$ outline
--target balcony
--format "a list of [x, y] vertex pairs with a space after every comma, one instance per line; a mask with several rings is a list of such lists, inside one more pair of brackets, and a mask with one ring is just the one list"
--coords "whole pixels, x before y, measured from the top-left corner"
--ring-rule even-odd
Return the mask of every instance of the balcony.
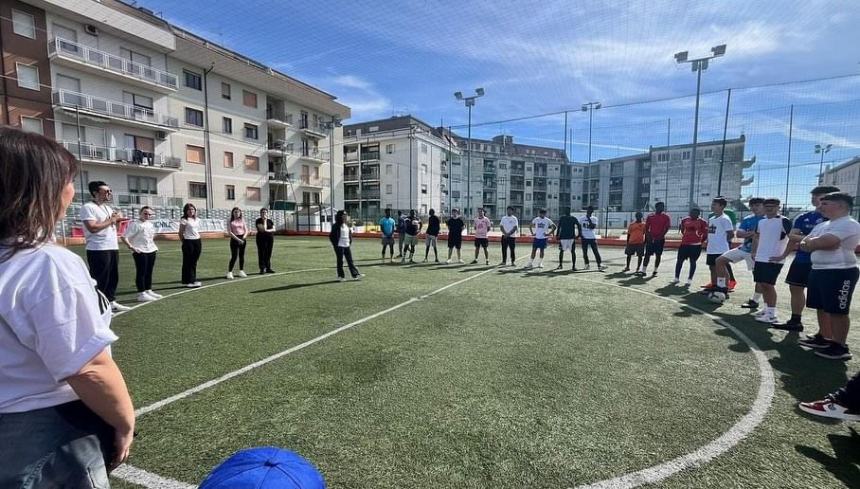
[[364, 181], [378, 181], [380, 177], [379, 171], [364, 171], [361, 175], [361, 180]]
[[133, 193], [129, 194], [117, 194], [113, 196], [117, 204], [122, 205], [145, 205], [153, 207], [182, 207], [184, 203], [182, 198], [161, 196], [152, 194], [142, 194]]
[[534, 188], [534, 191], [541, 192], [546, 192], [547, 190], [547, 186], [545, 183], [541, 185], [535, 184], [533, 188]]
[[283, 128], [287, 129], [292, 127], [293, 123], [293, 114], [287, 114], [283, 111], [272, 109], [267, 109], [267, 122], [270, 126], [274, 126]]
[[371, 161], [375, 161], [379, 160], [380, 154], [377, 150], [372, 152], [362, 152], [361, 157], [361, 161], [364, 162]]
[[301, 159], [316, 163], [325, 163], [329, 162], [330, 156], [329, 158], [330, 153], [327, 151], [321, 151], [317, 149], [310, 149], [305, 151], [299, 156]]
[[524, 203], [523, 199], [511, 199], [509, 204], [513, 206], [522, 206]]
[[525, 172], [524, 168], [513, 167], [509, 170], [511, 175], [524, 176]]
[[171, 73], [123, 58], [119, 56], [92, 48], [79, 43], [60, 38], [56, 38], [48, 42], [48, 51], [49, 57], [59, 63], [94, 73], [113, 77], [124, 82], [128, 82], [163, 93], [172, 93], [178, 89], [178, 77]]
[[329, 179], [325, 178], [315, 177], [307, 175], [301, 175], [299, 181], [299, 185], [304, 187], [308, 187], [323, 188], [329, 186]]
[[366, 190], [360, 194], [361, 193], [356, 192], [347, 192], [344, 196], [344, 200], [352, 201], [365, 200], [380, 200], [380, 193], [378, 190], [374, 191], [368, 191]]
[[108, 118], [130, 126], [169, 131], [175, 131], [179, 129], [179, 122], [176, 118], [155, 112], [151, 109], [66, 90], [53, 91], [53, 104], [59, 106], [68, 111], [78, 111], [83, 115], [93, 115]]
[[269, 141], [267, 144], [267, 154], [271, 156], [283, 156], [288, 155], [292, 153], [292, 145], [280, 140], [273, 141]]
[[510, 190], [515, 191], [523, 191], [524, 189], [524, 183], [521, 182], [517, 183], [512, 182], [510, 185]]
[[325, 138], [328, 134], [328, 130], [321, 124], [315, 125], [308, 124], [305, 120], [300, 125], [299, 129], [306, 135], [312, 137], [319, 139]]
[[170, 157], [134, 149], [101, 146], [82, 142], [79, 147], [78, 142], [66, 141], [61, 141], [62, 145], [76, 157], [80, 156], [81, 161], [90, 163], [137, 168], [149, 168], [155, 170], [162, 170], [173, 171], [181, 168], [181, 160], [176, 157]]
[[358, 162], [358, 153], [354, 151], [352, 152], [345, 152], [344, 155], [344, 162], [347, 163], [353, 163]]
[[344, 182], [358, 182], [359, 180], [359, 176], [357, 172], [345, 172], [344, 175]]

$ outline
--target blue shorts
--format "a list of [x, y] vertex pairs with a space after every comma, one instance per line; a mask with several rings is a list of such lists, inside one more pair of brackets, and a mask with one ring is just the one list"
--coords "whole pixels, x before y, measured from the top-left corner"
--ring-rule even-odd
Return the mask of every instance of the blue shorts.
[[533, 249], [536, 249], [543, 250], [546, 248], [548, 240], [545, 238], [541, 239], [535, 238], [533, 241]]

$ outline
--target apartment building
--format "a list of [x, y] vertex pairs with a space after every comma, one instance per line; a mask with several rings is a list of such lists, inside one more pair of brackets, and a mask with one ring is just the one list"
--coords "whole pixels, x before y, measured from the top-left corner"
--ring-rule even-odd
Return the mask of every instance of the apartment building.
[[343, 157], [343, 189], [344, 207], [351, 215], [369, 219], [377, 217], [387, 208], [398, 210], [415, 209], [421, 216], [426, 216], [431, 208], [446, 214], [448, 209], [448, 170], [449, 152], [457, 153], [456, 144], [441, 131], [414, 117], [408, 115], [344, 126]]
[[860, 156], [856, 156], [840, 164], [831, 167], [828, 165], [822, 173], [819, 179], [821, 185], [835, 186], [856, 198], [860, 193]]
[[508, 206], [513, 207], [516, 214], [522, 218], [536, 215], [541, 208], [546, 209], [550, 217], [556, 217], [581, 208], [581, 193], [584, 171], [582, 166], [572, 164], [564, 151], [560, 149], [514, 143], [512, 135], [500, 135], [489, 140], [471, 139], [471, 159], [467, 150], [468, 140], [455, 135], [461, 156], [452, 160], [450, 176], [451, 182], [451, 206], [461, 208], [467, 216], [474, 216], [477, 209], [482, 206], [491, 218], [499, 218], [504, 215]]
[[117, 203], [177, 206], [189, 201], [206, 208], [255, 207], [271, 206], [290, 210], [298, 203], [325, 202], [330, 198], [330, 175], [340, 173], [340, 159], [330, 160], [327, 146], [341, 135], [336, 122], [350, 116], [349, 108], [335, 102], [335, 97], [255, 61], [170, 24], [146, 10], [117, 0], [13, 0], [0, 4], [4, 79], [1, 114], [3, 122], [53, 136], [82, 161], [82, 180], [104, 180], [113, 186]]

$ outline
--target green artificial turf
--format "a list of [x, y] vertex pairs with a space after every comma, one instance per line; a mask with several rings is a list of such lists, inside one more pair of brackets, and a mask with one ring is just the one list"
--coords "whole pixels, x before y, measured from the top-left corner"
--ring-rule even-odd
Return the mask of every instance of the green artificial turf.
[[[746, 345], [715, 321], [688, 308], [608, 284], [654, 292], [717, 314], [746, 334], [765, 351], [776, 374], [775, 400], [764, 422], [745, 441], [705, 466], [686, 471], [657, 484], [661, 487], [856, 487], [860, 482], [860, 439], [847, 425], [817, 422], [795, 411], [796, 401], [817, 398], [842, 384], [857, 368], [856, 360], [844, 363], [821, 360], [795, 345], [797, 336], [764, 328], [739, 307], [751, 290], [750, 273], [736, 269], [741, 285], [730, 302], [718, 307], [685, 289], [668, 285], [675, 254], [668, 251], [659, 277], [641, 279], [618, 273], [624, 264], [619, 249], [604, 248], [611, 269], [606, 273], [529, 273], [508, 268], [490, 272], [413, 303], [140, 418], [131, 464], [159, 475], [197, 484], [212, 466], [238, 449], [260, 445], [279, 445], [302, 453], [321, 469], [331, 487], [570, 487], [621, 475], [686, 454], [722, 435], [750, 409], [759, 385], [758, 368]], [[289, 238], [276, 241], [274, 267], [279, 273], [327, 267], [323, 270], [246, 279], [186, 293], [138, 308], [115, 319], [114, 328], [121, 337], [112, 350], [126, 376], [137, 407], [162, 399], [356, 320], [487, 270], [486, 266], [380, 265], [376, 241], [358, 241], [353, 248], [366, 279], [360, 283], [334, 283], [333, 254], [326, 239]], [[227, 241], [206, 241], [199, 274], [208, 285], [222, 280], [228, 257]], [[155, 270], [163, 293], [178, 292], [179, 256], [176, 244], [166, 243]], [[121, 299], [133, 301], [131, 257], [121, 260]], [[781, 314], [787, 314], [787, 287], [781, 287]], [[706, 283], [707, 269], [701, 261], [696, 283]], [[556, 251], [550, 251], [545, 265], [555, 267]], [[491, 263], [499, 262], [499, 249], [494, 246]], [[116, 479], [115, 487], [135, 487]], [[256, 261], [249, 246], [249, 264]]]

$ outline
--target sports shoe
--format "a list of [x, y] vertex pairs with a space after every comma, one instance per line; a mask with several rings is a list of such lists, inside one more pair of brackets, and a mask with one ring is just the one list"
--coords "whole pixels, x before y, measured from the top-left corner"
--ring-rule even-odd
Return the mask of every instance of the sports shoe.
[[754, 319], [758, 322], [770, 324], [778, 324], [779, 320], [776, 314], [770, 314], [764, 313], [766, 314], [756, 315]]
[[246, 278], [247, 276], [247, 274], [242, 270], [240, 270], [237, 275], [241, 278]]
[[672, 285], [676, 285], [680, 283], [680, 280], [677, 276], [670, 281], [671, 286]]
[[485, 265], [489, 265], [489, 260], [485, 260]]
[[[651, 275], [652, 277], [656, 277], [658, 274], [657, 270], [653, 271]], [[643, 275], [644, 277], [644, 273], [643, 271]]]
[[131, 307], [125, 306], [115, 301], [114, 301], [110, 304], [113, 312], [115, 312], [128, 311], [132, 309]]
[[729, 280], [728, 283], [728, 287], [729, 291], [733, 291], [736, 287], [737, 286], [737, 282], [734, 280]]
[[265, 273], [270, 274], [272, 274], [277, 273], [275, 271], [271, 269], [267, 269]]
[[359, 281], [366, 275], [358, 273], [360, 274], [353, 277], [354, 282], [355, 281]]
[[757, 317], [765, 315], [767, 312], [767, 310], [765, 309], [760, 309], [756, 313], [755, 312], [753, 316], [757, 318]]
[[184, 284], [184, 287], [189, 288], [194, 288], [199, 287], [193, 283], [187, 283], [189, 284]]
[[539, 263], [538, 261], [537, 268], [541, 269], [545, 268], [543, 267], [543, 263], [541, 260]]
[[692, 284], [692, 279], [687, 279], [684, 284], [686, 287], [690, 287]]
[[232, 272], [227, 272], [226, 277], [226, 279], [231, 280], [235, 279], [234, 278], [234, 276]]
[[202, 286], [202, 282], [198, 281], [196, 281], [193, 283], [194, 287], [200, 287]]
[[439, 263], [441, 262], [437, 259], [439, 258], [435, 259], [434, 258], [434, 263]]
[[340, 282], [344, 282], [347, 280], [343, 277], [338, 277], [337, 281]]
[[740, 306], [741, 308], [750, 309], [757, 309], [759, 308], [759, 304], [758, 302], [751, 299], [748, 299], [745, 303]]
[[523, 267], [525, 269], [529, 269], [533, 268], [533, 263], [534, 262], [530, 261]]
[[164, 296], [155, 292], [152, 290], [146, 290], [145, 293], [156, 299], [162, 299]]
[[598, 270], [601, 271], [605, 271], [608, 267], [605, 265], [601, 265], [603, 264], [599, 265], [598, 266]]
[[145, 292], [140, 292], [137, 297], [137, 302], [142, 302], [140, 303], [156, 301], [156, 297], [151, 296], [144, 291]]
[[564, 267], [560, 264], [553, 270], [562, 270], [563, 268]]
[[825, 348], [814, 351], [814, 354], [820, 357], [833, 360], [847, 360], [853, 358], [847, 345], [842, 345], [835, 342], [830, 342], [830, 345]]
[[[630, 270], [631, 269], [627, 268], [627, 267], [622, 270], [622, 274], [624, 272], [629, 272]], [[635, 272], [635, 274], [638, 274], [638, 272]]]
[[451, 263], [451, 259], [447, 259], [445, 262], [445, 264], [449, 264]]
[[701, 288], [707, 289], [715, 287], [715, 285], [713, 283], [709, 282], [710, 283], [701, 286]]
[[804, 328], [802, 323], [798, 322], [794, 322], [789, 320], [780, 324], [776, 324], [771, 327], [774, 329], [789, 331], [803, 331]]
[[464, 260], [460, 259], [458, 261], [459, 264], [463, 264], [465, 263]]
[[802, 402], [797, 406], [804, 412], [814, 415], [829, 418], [851, 421], [860, 421], [860, 414], [852, 413], [845, 407], [829, 397], [822, 400], [810, 402]]
[[589, 270], [590, 268], [590, 264], [586, 264], [583, 268], [583, 270]]
[[469, 263], [472, 264], [477, 264], [478, 262], [477, 258], [476, 260], [475, 258], [474, 260]]
[[814, 335], [807, 335], [807, 338], [798, 340], [798, 344], [804, 347], [815, 349], [823, 349], [829, 347], [831, 343], [830, 341], [826, 339], [820, 334]]

